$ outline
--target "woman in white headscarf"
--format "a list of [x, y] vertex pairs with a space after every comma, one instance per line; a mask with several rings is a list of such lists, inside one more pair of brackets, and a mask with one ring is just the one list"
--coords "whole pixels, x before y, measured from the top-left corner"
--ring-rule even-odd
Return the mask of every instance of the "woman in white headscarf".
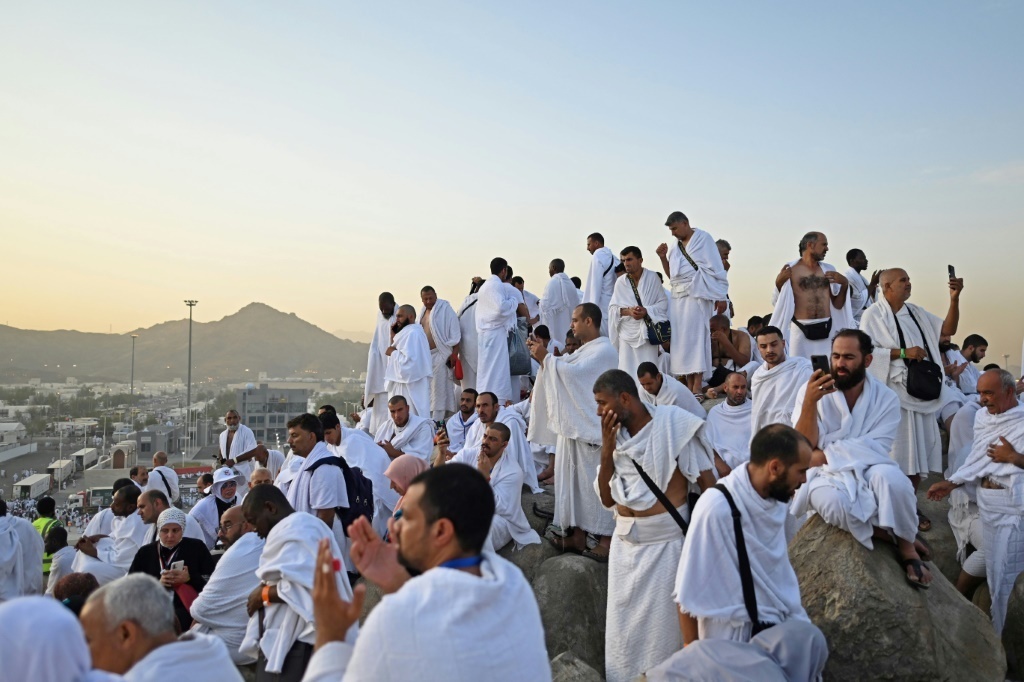
[[112, 682], [123, 678], [105, 672], [92, 670], [90, 655], [81, 626], [71, 611], [53, 598], [31, 596], [16, 599], [0, 604], [0, 659], [3, 667], [2, 678], [13, 680], [36, 680], [50, 682]]
[[205, 492], [207, 496], [198, 502], [189, 513], [198, 521], [206, 539], [206, 545], [208, 549], [213, 549], [217, 541], [217, 529], [220, 518], [227, 509], [240, 503], [240, 497], [237, 493], [239, 487], [246, 482], [245, 477], [228, 467], [222, 467], [214, 472], [213, 476], [214, 482]]
[[214, 571], [214, 563], [208, 549], [202, 541], [182, 536], [187, 519], [184, 512], [173, 507], [161, 512], [157, 522], [157, 540], [140, 548], [129, 569], [129, 573], [142, 572], [157, 578], [166, 588], [174, 593], [174, 609], [182, 631], [189, 630], [193, 621], [189, 611], [192, 603], [206, 585], [206, 578]]

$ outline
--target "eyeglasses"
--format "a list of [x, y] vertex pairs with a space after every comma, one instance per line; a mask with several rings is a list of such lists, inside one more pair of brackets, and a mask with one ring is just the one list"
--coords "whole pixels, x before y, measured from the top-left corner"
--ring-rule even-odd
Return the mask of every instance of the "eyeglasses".
[[216, 530], [218, 533], [223, 532], [228, 532], [233, 526], [231, 522], [217, 526]]

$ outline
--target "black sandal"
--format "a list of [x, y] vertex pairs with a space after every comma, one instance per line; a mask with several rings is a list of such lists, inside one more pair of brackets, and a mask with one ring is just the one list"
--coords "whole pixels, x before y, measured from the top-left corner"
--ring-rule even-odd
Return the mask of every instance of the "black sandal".
[[[923, 569], [924, 567], [920, 559], [914, 558], [908, 558], [906, 559], [900, 559], [899, 562], [904, 571], [904, 575], [907, 582], [914, 587], [918, 589], [929, 589], [930, 585], [923, 582]], [[913, 581], [910, 576], [906, 574], [905, 569], [908, 565], [912, 566], [918, 579]]]

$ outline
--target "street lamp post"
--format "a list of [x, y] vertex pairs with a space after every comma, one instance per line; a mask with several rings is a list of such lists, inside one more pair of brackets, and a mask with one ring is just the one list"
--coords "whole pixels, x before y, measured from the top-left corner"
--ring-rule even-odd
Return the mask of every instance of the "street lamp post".
[[[186, 417], [186, 451], [191, 444], [191, 380], [192, 358], [192, 330], [193, 308], [199, 301], [190, 299], [183, 302], [189, 307], [189, 334], [188, 357], [187, 380]], [[184, 453], [183, 455], [183, 465], [184, 463]]]
[[59, 444], [59, 459], [62, 458], [62, 432], [60, 418], [60, 391], [56, 392], [57, 400], [57, 424]]
[[[136, 340], [139, 335], [137, 334], [131, 334], [132, 344], [131, 372], [130, 377], [130, 398], [129, 417], [131, 421], [131, 431], [135, 432], [134, 407], [134, 370], [135, 348]], [[136, 455], [136, 465], [137, 463], [137, 453]]]

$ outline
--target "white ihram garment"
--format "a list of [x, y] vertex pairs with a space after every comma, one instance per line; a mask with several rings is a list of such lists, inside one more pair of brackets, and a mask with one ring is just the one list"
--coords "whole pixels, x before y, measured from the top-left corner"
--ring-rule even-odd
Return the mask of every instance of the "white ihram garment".
[[[984, 531], [977, 503], [977, 482], [971, 481], [952, 491], [949, 498], [948, 521], [957, 543], [957, 560], [961, 563], [963, 570], [976, 577], [985, 577], [984, 546]], [[944, 475], [948, 480], [963, 466], [972, 450], [974, 439], [974, 427], [977, 413], [982, 408], [977, 396], [972, 396], [968, 401], [955, 415], [950, 426], [948, 453], [948, 466]], [[975, 551], [967, 558], [967, 548], [968, 542], [975, 547]]]
[[166, 495], [171, 503], [177, 501], [180, 495], [178, 475], [172, 468], [165, 466], [156, 466], [150, 472], [146, 490], [158, 490]]
[[[316, 558], [320, 541], [328, 538], [332, 556], [341, 556], [341, 551], [333, 534], [318, 517], [298, 511], [284, 517], [268, 534], [257, 571], [257, 577], [266, 584], [275, 585], [282, 603], [272, 603], [264, 607], [264, 633], [261, 640], [259, 634], [259, 613], [250, 617], [240, 651], [242, 655], [256, 658], [260, 650], [267, 659], [266, 672], [280, 672], [285, 657], [296, 641], [315, 644], [312, 591]], [[352, 601], [352, 590], [345, 571], [334, 572], [339, 597], [348, 602]], [[355, 641], [359, 626], [355, 622], [346, 633], [346, 641], [350, 643]]]
[[248, 482], [257, 462], [253, 459], [241, 462], [237, 461], [238, 457], [256, 448], [257, 444], [253, 431], [247, 426], [243, 424], [239, 424], [231, 441], [230, 452], [226, 452], [227, 446], [228, 430], [222, 431], [219, 437], [220, 451], [223, 458], [235, 460], [234, 469], [245, 479], [237, 485], [238, 498], [241, 499], [248, 491]]
[[468, 420], [463, 417], [461, 411], [458, 411], [447, 420], [445, 424], [445, 431], [448, 437], [449, 443], [448, 447], [451, 452], [458, 452], [465, 445], [467, 436], [470, 429], [478, 420], [478, 416], [476, 412], [471, 412]]
[[[515, 549], [520, 549], [523, 545], [540, 543], [540, 537], [530, 526], [522, 506], [523, 471], [515, 461], [509, 457], [507, 448], [492, 470], [489, 481], [494, 494], [496, 507], [489, 535], [490, 548], [497, 552], [510, 542], [515, 542]], [[465, 449], [451, 460], [478, 469], [478, 454], [471, 455]]]
[[[430, 405], [431, 417], [436, 420], [441, 420], [457, 409], [457, 403], [455, 399], [453, 371], [447, 364], [455, 346], [461, 343], [461, 331], [459, 319], [452, 307], [447, 301], [438, 298], [429, 314], [430, 337], [436, 346], [430, 350], [432, 367], [432, 375], [430, 381]], [[427, 311], [425, 307], [420, 309], [419, 318], [422, 322]]]
[[[379, 310], [375, 316], [376, 326], [368, 351], [367, 373], [364, 391], [364, 405], [370, 412], [369, 432], [374, 432], [388, 416], [387, 397], [387, 390], [385, 376], [388, 360], [386, 352], [391, 340], [391, 329], [397, 319], [394, 313], [389, 317], [385, 317]], [[400, 306], [396, 302], [395, 311]]]
[[723, 402], [713, 407], [708, 413], [706, 434], [715, 451], [732, 470], [750, 459], [751, 421], [752, 403], [747, 399], [743, 404], [736, 406]]
[[403, 453], [416, 456], [428, 462], [430, 461], [434, 445], [434, 424], [432, 420], [410, 414], [408, 420], [404, 426], [398, 427], [392, 419], [388, 419], [378, 430], [373, 439], [377, 443], [389, 441], [395, 448]]
[[[844, 529], [868, 549], [872, 549], [873, 526], [890, 530], [900, 539], [913, 543], [917, 534], [916, 498], [911, 484], [888, 455], [899, 425], [900, 415], [898, 396], [882, 383], [868, 375], [865, 379], [864, 387], [851, 412], [842, 391], [831, 392], [818, 402], [818, 447], [824, 451], [828, 463], [808, 470], [806, 483], [797, 490], [792, 505], [794, 516], [814, 511], [830, 524]], [[806, 386], [797, 393], [792, 421], [795, 426], [800, 416], [799, 410], [806, 391]]]
[[249, 619], [246, 608], [248, 596], [260, 583], [257, 572], [265, 542], [254, 531], [243, 534], [221, 557], [203, 590], [192, 604], [190, 612], [196, 624], [194, 632], [213, 635], [224, 641], [233, 662], [239, 665], [253, 663], [256, 659], [239, 653]]
[[583, 292], [582, 302], [587, 302], [596, 304], [602, 312], [601, 336], [608, 336], [608, 321], [605, 315], [609, 305], [617, 278], [614, 271], [619, 262], [609, 247], [604, 246], [593, 252], [588, 275]]
[[463, 373], [459, 392], [469, 389], [476, 389], [476, 383], [479, 349], [479, 341], [476, 326], [476, 303], [479, 295], [474, 293], [469, 295], [463, 302], [458, 313], [461, 334], [460, 357]]
[[51, 556], [51, 569], [47, 581], [45, 594], [52, 595], [56, 584], [61, 579], [72, 572], [72, 566], [75, 556], [75, 549], [70, 546], [65, 546]]
[[[644, 362], [656, 362], [660, 346], [651, 344], [648, 340], [648, 326], [644, 319], [637, 320], [621, 314], [621, 309], [638, 306], [629, 275], [624, 275], [616, 281], [609, 307], [601, 312], [608, 318], [609, 338], [619, 354], [618, 368], [626, 372], [635, 379], [638, 366]], [[641, 302], [653, 324], [668, 320], [668, 299], [655, 272], [643, 268], [637, 288]]]
[[[774, 326], [783, 332], [789, 355], [809, 358], [813, 355], [831, 355], [831, 339], [842, 329], [857, 328], [853, 317], [849, 292], [842, 308], [836, 308], [829, 297], [829, 304], [831, 312], [832, 327], [828, 338], [816, 341], [808, 340], [792, 321], [795, 314], [795, 303], [792, 282], [788, 279], [780, 289], [773, 289], [773, 301], [774, 309], [769, 325]], [[834, 266], [824, 262], [817, 263], [824, 273], [836, 272]], [[841, 284], [832, 284], [829, 289], [830, 295], [838, 295], [841, 289]], [[801, 320], [803, 324], [827, 320], [827, 317], [820, 320]], [[788, 263], [791, 267], [801, 261], [797, 259]]]
[[849, 283], [848, 296], [849, 296], [851, 312], [854, 324], [859, 325], [863, 312], [874, 300], [869, 297], [868, 289], [869, 281], [852, 267], [848, 267], [844, 274]]
[[672, 337], [670, 347], [672, 374], [685, 375], [705, 372], [712, 364], [709, 320], [714, 314], [715, 301], [726, 300], [728, 293], [728, 280], [714, 239], [706, 231], [695, 229], [684, 249], [696, 265], [696, 270], [684, 256], [680, 249], [681, 242], [677, 241], [669, 245], [668, 256], [672, 297], [670, 301], [669, 319], [672, 325]]
[[790, 425], [797, 392], [807, 384], [813, 371], [810, 361], [806, 357], [790, 356], [774, 367], [769, 368], [767, 364], [761, 365], [753, 374], [750, 381], [750, 392], [752, 400], [751, 421], [751, 438], [766, 425], [779, 423]]
[[24, 518], [7, 515], [0, 518], [0, 602], [43, 592], [42, 577], [43, 540], [31, 523]]
[[668, 373], [661, 371], [662, 383], [660, 390], [657, 394], [648, 393], [642, 386], [638, 386], [638, 391], [643, 402], [650, 405], [675, 405], [703, 420], [707, 415], [707, 411], [698, 401], [690, 389]]
[[[406, 682], [410, 680], [443, 680], [447, 682], [551, 682], [551, 670], [545, 646], [544, 632], [534, 594], [519, 568], [485, 549], [479, 576], [451, 568], [436, 567], [406, 582], [397, 592], [385, 596], [368, 616], [357, 641], [331, 642], [314, 653], [302, 682], [372, 681], [377, 682]], [[496, 644], [484, 647], [483, 641]]]
[[[480, 288], [475, 310], [478, 343], [477, 372], [477, 392], [494, 392], [502, 403], [513, 399], [508, 350], [508, 333], [516, 328], [516, 312], [519, 300], [512, 296], [505, 284], [495, 275], [491, 275]], [[518, 400], [518, 393], [514, 399]]]
[[611, 512], [603, 508], [592, 486], [600, 459], [601, 428], [593, 395], [593, 385], [602, 373], [617, 366], [618, 356], [607, 337], [599, 337], [584, 344], [573, 354], [556, 357], [547, 355], [536, 382], [530, 416], [530, 431], [528, 440], [539, 445], [555, 445], [555, 523], [564, 528], [577, 527], [597, 535], [609, 535], [614, 528], [614, 519]]
[[[606, 677], [609, 682], [629, 682], [679, 649], [683, 644], [677, 611], [672, 600], [673, 583], [684, 541], [682, 530], [667, 512], [646, 517], [617, 516], [609, 557], [605, 647]], [[637, 462], [660, 489], [665, 490], [677, 470], [689, 483], [696, 483], [701, 471], [713, 469], [710, 445], [703, 434], [703, 421], [674, 406], [646, 406], [653, 419], [632, 437], [623, 427], [619, 429], [613, 456], [614, 470], [610, 482], [611, 496], [616, 503], [637, 511], [648, 510], [657, 503], [657, 499], [638, 473], [633, 462]], [[678, 510], [685, 520], [689, 516], [688, 505], [684, 504]], [[600, 493], [596, 477], [593, 483], [595, 493]]]
[[1024, 406], [1019, 405], [1000, 414], [992, 414], [985, 408], [976, 413], [974, 429], [974, 443], [965, 463], [949, 480], [955, 484], [980, 483], [983, 478], [988, 478], [1003, 489], [991, 489], [978, 486], [976, 490], [978, 507], [983, 526], [985, 549], [985, 564], [987, 580], [992, 597], [992, 612], [993, 624], [997, 634], [1001, 634], [1005, 621], [1009, 598], [1017, 578], [1024, 569], [1024, 474], [1023, 470], [1010, 463], [999, 463], [988, 456], [988, 446], [1004, 437], [1017, 452], [1024, 452]]
[[363, 431], [341, 427], [341, 443], [339, 447], [329, 446], [331, 450], [344, 459], [351, 467], [358, 467], [367, 478], [372, 482], [375, 507], [372, 525], [382, 538], [387, 530], [387, 521], [393, 514], [394, 507], [399, 498], [398, 493], [391, 489], [389, 480], [383, 475], [391, 461], [386, 452]]
[[95, 558], [78, 551], [71, 568], [75, 572], [92, 573], [101, 586], [125, 575], [139, 549], [143, 544], [148, 528], [139, 515], [133, 512], [126, 517], [120, 518], [113, 525], [111, 536], [100, 540], [96, 545], [97, 557]]
[[[952, 389], [944, 384], [939, 399], [924, 401], [909, 395], [907, 391], [907, 366], [902, 359], [890, 360], [889, 351], [901, 348], [896, 323], [897, 318], [908, 348], [915, 346], [926, 348], [929, 357], [942, 368], [942, 356], [938, 346], [943, 320], [907, 301], [895, 316], [889, 304], [883, 297], [866, 310], [861, 321], [861, 329], [871, 337], [875, 348], [868, 372], [897, 393], [901, 407], [901, 423], [890, 454], [906, 475], [923, 474], [942, 471], [942, 458], [940, 437], [935, 415], [950, 397]], [[911, 312], [924, 331], [924, 337], [910, 316]]]
[[563, 272], [554, 274], [549, 280], [545, 287], [540, 303], [540, 323], [548, 327], [550, 338], [554, 341], [564, 341], [571, 324], [571, 318], [572, 312], [579, 303], [578, 291], [567, 275]]
[[412, 323], [405, 327], [396, 334], [391, 344], [394, 349], [388, 359], [385, 377], [389, 400], [397, 396], [405, 397], [409, 405], [410, 413], [426, 417], [430, 416], [430, 384], [432, 373], [432, 363], [427, 338], [420, 324]]
[[[509, 428], [511, 435], [506, 451], [506, 456], [515, 461], [524, 473], [524, 481], [535, 494], [542, 491], [539, 485], [530, 445], [526, 439], [526, 423], [517, 410], [501, 407], [494, 421], [504, 424]], [[475, 467], [476, 461], [487, 425], [478, 420], [468, 429], [466, 442], [458, 452], [465, 455], [465, 462]]]
[[[738, 554], [732, 512], [722, 492], [709, 490], [700, 499], [696, 507], [679, 563], [674, 596], [681, 610], [697, 618], [699, 640], [718, 639], [749, 641], [752, 625], [745, 607], [738, 565]], [[797, 577], [789, 559], [784, 527], [788, 509], [785, 503], [761, 497], [750, 482], [748, 466], [745, 462], [718, 482], [728, 489], [740, 513], [743, 533], [753, 579], [759, 621], [779, 624], [790, 619], [810, 622], [802, 605]]]
[[161, 682], [167, 680], [214, 680], [226, 682], [241, 682], [243, 678], [233, 663], [223, 641], [214, 636], [189, 631], [173, 642], [156, 647], [136, 663], [124, 676], [125, 682]]

